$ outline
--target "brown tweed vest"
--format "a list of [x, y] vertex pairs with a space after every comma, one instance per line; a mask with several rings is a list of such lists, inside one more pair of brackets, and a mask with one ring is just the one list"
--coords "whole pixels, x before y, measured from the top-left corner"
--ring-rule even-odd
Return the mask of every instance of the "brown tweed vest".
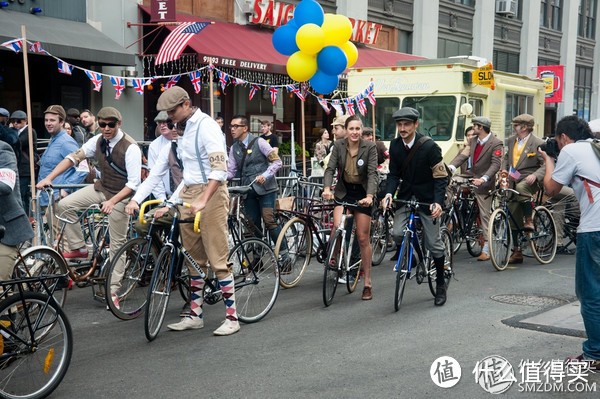
[[[110, 166], [106, 158], [106, 153], [102, 151], [101, 144], [104, 138], [100, 138], [97, 142], [96, 149], [96, 156], [101, 174], [101, 178], [94, 183], [95, 190], [101, 192], [109, 199], [122, 190], [127, 182], [127, 177], [122, 175]], [[124, 135], [111, 150], [110, 154], [115, 165], [121, 169], [126, 170], [125, 154], [130, 145], [137, 145], [134, 139], [125, 133]]]

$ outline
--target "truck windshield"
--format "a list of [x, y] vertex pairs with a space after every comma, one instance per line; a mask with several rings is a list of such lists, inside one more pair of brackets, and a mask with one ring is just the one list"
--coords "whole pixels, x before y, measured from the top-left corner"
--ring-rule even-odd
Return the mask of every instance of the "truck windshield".
[[452, 139], [453, 126], [456, 119], [457, 99], [452, 96], [423, 96], [421, 97], [407, 97], [403, 99], [402, 107], [411, 107], [417, 109], [420, 113], [421, 117], [419, 123], [418, 131], [423, 135], [427, 135], [438, 141], [446, 141]]

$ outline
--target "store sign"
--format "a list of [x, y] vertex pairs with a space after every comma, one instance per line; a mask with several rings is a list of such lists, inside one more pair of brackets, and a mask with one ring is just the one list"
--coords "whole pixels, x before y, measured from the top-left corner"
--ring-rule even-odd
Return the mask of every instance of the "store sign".
[[[254, 24], [270, 25], [276, 27], [286, 24], [293, 16], [295, 5], [272, 0], [254, 0], [253, 13], [250, 22]], [[349, 18], [353, 28], [353, 32], [350, 40], [367, 44], [375, 44], [380, 30], [382, 29], [382, 25], [371, 22]]]
[[176, 7], [175, 0], [151, 0], [151, 22], [176, 22]]
[[545, 66], [537, 66], [538, 78], [544, 81], [545, 85], [545, 103], [559, 103], [563, 101], [562, 94], [563, 96], [563, 91], [562, 84], [564, 72], [564, 65], [549, 65]]
[[495, 80], [494, 76], [492, 63], [488, 63], [488, 64], [477, 69], [472, 72], [472, 79], [473, 83], [489, 88], [493, 90], [495, 89]]

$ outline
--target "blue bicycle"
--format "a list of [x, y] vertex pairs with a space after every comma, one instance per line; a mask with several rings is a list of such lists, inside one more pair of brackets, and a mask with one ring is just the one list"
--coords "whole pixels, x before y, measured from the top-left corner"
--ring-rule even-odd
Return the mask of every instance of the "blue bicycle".
[[[399, 205], [404, 205], [408, 207], [410, 211], [410, 215], [406, 226], [405, 227], [398, 260], [394, 268], [394, 272], [396, 272], [396, 283], [394, 301], [395, 312], [399, 310], [402, 302], [406, 281], [415, 277], [418, 284], [420, 284], [427, 278], [431, 293], [435, 298], [436, 290], [435, 282], [437, 274], [433, 259], [429, 250], [425, 248], [423, 240], [423, 233], [422, 226], [419, 215], [417, 213], [420, 207], [429, 207], [429, 204], [419, 202], [413, 199], [409, 200], [405, 200], [395, 199], [395, 203]], [[447, 288], [454, 273], [453, 266], [453, 253], [452, 238], [450, 233], [446, 227], [440, 227], [440, 238], [444, 244], [444, 254], [445, 258], [444, 271], [444, 279]], [[416, 268], [416, 273], [411, 275], [412, 268]]]

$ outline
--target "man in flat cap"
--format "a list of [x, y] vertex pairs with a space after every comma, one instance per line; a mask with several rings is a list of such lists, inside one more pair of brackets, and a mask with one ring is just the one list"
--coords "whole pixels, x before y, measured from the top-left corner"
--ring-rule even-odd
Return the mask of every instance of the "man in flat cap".
[[[110, 253], [111, 260], [126, 241], [129, 217], [124, 210], [128, 200], [137, 189], [140, 183], [142, 162], [141, 157], [141, 151], [135, 140], [121, 130], [122, 117], [119, 111], [112, 107], [104, 107], [98, 113], [98, 123], [102, 134], [94, 136], [79, 149], [71, 153], [54, 168], [44, 179], [40, 180], [36, 187], [40, 189], [51, 184], [56, 177], [73, 166], [78, 166], [81, 161], [93, 157], [97, 160], [102, 177], [92, 185], [86, 187], [68, 196], [58, 203], [58, 214], [67, 219], [73, 221], [77, 219], [77, 211], [93, 204], [101, 204], [101, 211], [108, 215], [110, 240], [111, 238]], [[88, 251], [79, 224], [66, 224], [65, 235], [70, 250], [62, 255], [67, 259], [88, 258]], [[112, 279], [120, 282], [123, 272], [124, 264], [121, 259], [120, 265], [115, 268], [118, 278]], [[111, 287], [111, 292], [115, 292], [118, 287]], [[113, 295], [111, 300], [116, 301], [117, 297]]]
[[[206, 271], [209, 262], [220, 283], [226, 307], [226, 318], [223, 324], [214, 331], [214, 335], [232, 335], [241, 329], [237, 317], [233, 275], [227, 266], [227, 261], [229, 249], [227, 245], [227, 219], [229, 207], [229, 196], [227, 188], [227, 158], [225, 138], [218, 124], [198, 108], [191, 105], [190, 98], [186, 91], [177, 85], [162, 93], [158, 100], [157, 111], [166, 111], [169, 118], [175, 123], [179, 137], [178, 142], [178, 153], [183, 165], [183, 180], [170, 199], [174, 204], [180, 199], [191, 204], [191, 209], [182, 210], [183, 215], [193, 215], [202, 210], [200, 221], [200, 234], [194, 233], [192, 224], [182, 224], [180, 228], [183, 244], [197, 263]], [[189, 267], [192, 300], [190, 315], [182, 318], [180, 322], [168, 325], [169, 329], [178, 331], [203, 328], [204, 324], [202, 310], [204, 281], [193, 267]], [[160, 209], [154, 214], [160, 218]]]
[[468, 143], [470, 150], [468, 154], [460, 152], [448, 166], [453, 173], [467, 160], [467, 171], [461, 176], [472, 180], [472, 183], [476, 186], [475, 195], [478, 205], [480, 217], [482, 225], [484, 243], [481, 254], [478, 258], [479, 261], [486, 261], [490, 259], [489, 252], [489, 247], [487, 242], [489, 221], [491, 212], [491, 203], [492, 199], [488, 192], [495, 187], [495, 177], [501, 166], [503, 145], [502, 141], [495, 136], [491, 131], [491, 121], [488, 117], [479, 116], [472, 119], [473, 130], [475, 135]]
[[[432, 139], [417, 132], [420, 114], [416, 109], [409, 107], [404, 107], [395, 112], [392, 117], [396, 122], [398, 137], [391, 141], [389, 151], [390, 156], [389, 173], [387, 179], [387, 192], [383, 202], [385, 206], [390, 207], [394, 193], [398, 190], [397, 199], [410, 200], [413, 196], [419, 201], [431, 204], [429, 208], [420, 208], [419, 213], [422, 222], [426, 247], [431, 251], [436, 269], [436, 294], [434, 302], [435, 306], [442, 306], [446, 301], [445, 265], [444, 246], [440, 236], [440, 223], [434, 223], [434, 219], [439, 218], [442, 214], [442, 206], [444, 202], [448, 176], [442, 157], [441, 149]], [[395, 213], [393, 236], [400, 247], [404, 230], [410, 215], [410, 209], [402, 205]]]
[[[509, 201], [509, 209], [515, 220], [520, 227], [527, 231], [533, 231], [534, 227], [532, 218], [533, 210], [531, 203], [531, 197], [536, 195], [542, 187], [545, 172], [544, 159], [537, 149], [544, 141], [532, 134], [535, 123], [534, 117], [528, 114], [521, 114], [512, 119], [514, 135], [506, 140], [507, 150], [504, 156], [502, 170], [508, 172], [510, 187], [522, 194], [514, 197], [514, 201]], [[516, 244], [509, 260], [509, 264], [523, 263], [523, 255]], [[511, 228], [513, 236], [513, 243], [517, 244], [517, 231], [511, 219]], [[523, 224], [523, 217], [526, 222]]]
[[72, 130], [72, 135], [80, 148], [84, 141], [85, 133], [85, 129], [81, 126], [80, 121], [80, 114], [79, 110], [74, 108], [69, 108], [66, 113], [66, 121], [70, 123]]

